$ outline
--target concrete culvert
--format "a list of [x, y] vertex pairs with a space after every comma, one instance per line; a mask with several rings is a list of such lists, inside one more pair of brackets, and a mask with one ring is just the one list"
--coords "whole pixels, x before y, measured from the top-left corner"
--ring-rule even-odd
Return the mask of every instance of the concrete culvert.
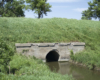
[[57, 50], [53, 50], [49, 52], [46, 56], [46, 61], [49, 62], [58, 61], [60, 55], [59, 55]]

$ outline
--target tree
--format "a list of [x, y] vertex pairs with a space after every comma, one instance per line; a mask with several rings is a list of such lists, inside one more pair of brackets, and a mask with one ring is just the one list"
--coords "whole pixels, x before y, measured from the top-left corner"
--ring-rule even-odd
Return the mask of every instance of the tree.
[[22, 0], [2, 0], [0, 3], [0, 16], [3, 17], [18, 17], [25, 16], [24, 13], [23, 8], [25, 7], [24, 2], [26, 1]]
[[98, 18], [100, 22], [100, 0], [93, 0], [93, 4], [91, 1], [89, 2], [88, 3], [89, 6], [88, 9], [82, 12], [82, 18], [80, 19], [84, 19], [91, 20], [93, 18], [97, 19]]
[[47, 4], [47, 0], [26, 0], [26, 3], [30, 4], [28, 5], [28, 9], [32, 9], [30, 10], [35, 11], [36, 14], [38, 14], [38, 18], [43, 18], [43, 14], [47, 15], [47, 11], [48, 12], [52, 11], [50, 10], [51, 6], [48, 2]]

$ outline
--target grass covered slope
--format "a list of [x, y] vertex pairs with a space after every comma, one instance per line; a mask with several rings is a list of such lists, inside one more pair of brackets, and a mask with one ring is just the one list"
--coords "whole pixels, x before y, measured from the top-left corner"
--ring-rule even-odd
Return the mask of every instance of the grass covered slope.
[[1, 38], [11, 45], [13, 48], [15, 43], [34, 43], [51, 42], [77, 42], [75, 41], [81, 42], [85, 42], [86, 44], [86, 50], [78, 54], [74, 55], [73, 55], [72, 59], [75, 61], [86, 64], [90, 68], [94, 67], [92, 66], [96, 66], [100, 67], [100, 40], [100, 22], [98, 21], [80, 20], [69, 19], [61, 18], [44, 19], [40, 19], [22, 18], [0, 18], [0, 38]]
[[0, 18], [0, 37], [1, 37], [9, 42], [21, 42], [19, 43], [28, 42], [63, 42], [78, 41], [82, 41], [88, 43], [90, 43], [91, 39], [92, 41], [94, 40], [98, 41], [98, 40], [100, 33], [99, 34], [100, 28], [100, 22], [94, 21], [79, 20], [75, 20], [60, 18], [44, 19], [39, 19], [23, 18]]

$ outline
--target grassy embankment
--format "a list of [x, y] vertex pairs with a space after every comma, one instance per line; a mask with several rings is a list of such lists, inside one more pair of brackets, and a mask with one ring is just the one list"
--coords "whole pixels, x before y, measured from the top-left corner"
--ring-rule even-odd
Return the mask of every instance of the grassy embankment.
[[79, 53], [75, 55], [72, 55], [72, 60], [82, 63], [86, 65], [91, 69], [95, 66], [100, 67], [100, 40], [99, 42], [100, 36], [100, 22], [96, 21], [81, 20], [77, 20], [61, 18], [43, 19], [34, 19], [28, 18], [30, 19], [22, 18], [0, 18], [0, 38], [1, 38], [7, 42], [14, 50], [14, 44], [17, 43], [38, 43], [47, 42], [72, 42], [76, 41], [81, 42], [85, 42], [86, 44], [86, 49], [82, 52]]

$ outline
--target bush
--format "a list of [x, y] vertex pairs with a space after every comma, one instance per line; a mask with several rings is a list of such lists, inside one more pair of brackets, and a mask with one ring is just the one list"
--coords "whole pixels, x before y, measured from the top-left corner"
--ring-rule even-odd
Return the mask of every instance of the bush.
[[12, 57], [14, 52], [13, 51], [6, 43], [5, 41], [4, 43], [4, 41], [0, 39], [0, 72], [7, 72], [8, 71], [8, 67], [6, 66], [10, 63], [8, 62], [11, 61], [11, 57]]

